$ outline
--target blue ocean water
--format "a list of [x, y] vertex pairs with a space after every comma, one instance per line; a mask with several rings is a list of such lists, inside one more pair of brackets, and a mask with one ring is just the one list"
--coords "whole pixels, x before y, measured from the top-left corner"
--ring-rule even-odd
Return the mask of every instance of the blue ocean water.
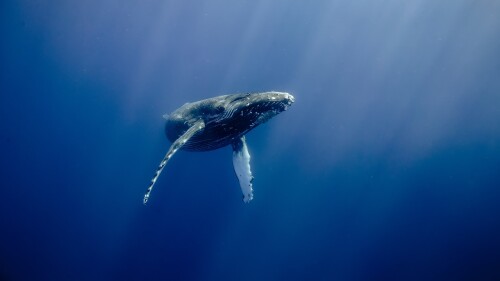
[[[500, 280], [500, 2], [491, 0], [265, 1], [7, 1], [0, 2], [0, 201], [0, 280]], [[170, 144], [165, 138], [162, 116], [187, 102], [224, 94], [272, 90], [288, 91], [297, 99], [291, 108], [247, 135], [254, 176], [255, 200], [245, 205], [232, 167], [230, 147], [203, 153], [178, 152], [165, 168], [146, 207], [141, 200], [157, 166]]]

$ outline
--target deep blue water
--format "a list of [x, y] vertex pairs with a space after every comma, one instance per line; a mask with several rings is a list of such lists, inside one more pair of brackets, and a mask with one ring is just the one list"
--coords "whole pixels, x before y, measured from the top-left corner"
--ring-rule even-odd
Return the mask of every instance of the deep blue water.
[[[2, 1], [0, 5], [0, 280], [500, 280], [500, 2], [492, 0], [230, 1]], [[188, 102], [223, 94], [271, 90], [286, 91], [293, 93], [297, 102], [287, 111], [247, 135], [254, 175], [255, 200], [245, 205], [232, 167], [230, 147], [203, 153], [178, 152], [164, 170], [147, 206], [142, 205], [142, 197], [158, 164], [170, 145], [164, 135], [163, 115]]]

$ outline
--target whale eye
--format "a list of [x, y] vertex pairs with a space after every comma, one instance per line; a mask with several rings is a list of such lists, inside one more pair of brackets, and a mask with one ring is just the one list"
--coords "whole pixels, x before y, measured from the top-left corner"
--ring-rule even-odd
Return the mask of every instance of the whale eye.
[[243, 100], [250, 96], [250, 95], [251, 94], [248, 93], [244, 94], [236, 95], [234, 99], [230, 102], [235, 102], [241, 100]]
[[208, 119], [216, 117], [222, 114], [225, 110], [224, 106], [220, 105], [216, 105], [218, 106], [200, 108], [197, 114], [204, 117], [204, 118], [208, 118]]
[[216, 106], [214, 109], [214, 111], [216, 114], [220, 114], [225, 111], [225, 107], [221, 105], [218, 105], [220, 106]]

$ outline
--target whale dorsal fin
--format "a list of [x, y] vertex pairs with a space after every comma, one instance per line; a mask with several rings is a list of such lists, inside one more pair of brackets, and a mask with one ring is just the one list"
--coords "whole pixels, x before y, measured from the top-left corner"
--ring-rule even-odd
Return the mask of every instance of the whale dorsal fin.
[[252, 186], [253, 178], [250, 165], [250, 155], [246, 144], [245, 135], [240, 138], [232, 143], [233, 153], [233, 164], [234, 170], [238, 178], [240, 185], [241, 190], [243, 194], [243, 201], [246, 203], [250, 202], [253, 198], [253, 188]]
[[195, 134], [200, 131], [204, 129], [205, 125], [204, 121], [200, 119], [197, 121], [182, 135], [171, 145], [168, 151], [165, 156], [160, 163], [155, 173], [154, 177], [153, 177], [144, 197], [143, 203], [146, 204], [150, 196], [152, 189], [163, 169], [171, 157]]

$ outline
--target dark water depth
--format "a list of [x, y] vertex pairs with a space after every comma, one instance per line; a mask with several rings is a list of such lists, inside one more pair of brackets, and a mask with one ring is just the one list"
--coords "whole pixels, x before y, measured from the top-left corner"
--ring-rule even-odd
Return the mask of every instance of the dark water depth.
[[[453, 280], [500, 280], [500, 2], [487, 0], [270, 1], [4, 1], [0, 2], [0, 280]], [[244, 205], [232, 165], [230, 147], [203, 153], [177, 152], [165, 168], [146, 207], [141, 201], [156, 168], [170, 144], [165, 138], [162, 116], [187, 102], [224, 94], [272, 90], [291, 92], [297, 101], [291, 108], [247, 135], [254, 177], [255, 200]]]

